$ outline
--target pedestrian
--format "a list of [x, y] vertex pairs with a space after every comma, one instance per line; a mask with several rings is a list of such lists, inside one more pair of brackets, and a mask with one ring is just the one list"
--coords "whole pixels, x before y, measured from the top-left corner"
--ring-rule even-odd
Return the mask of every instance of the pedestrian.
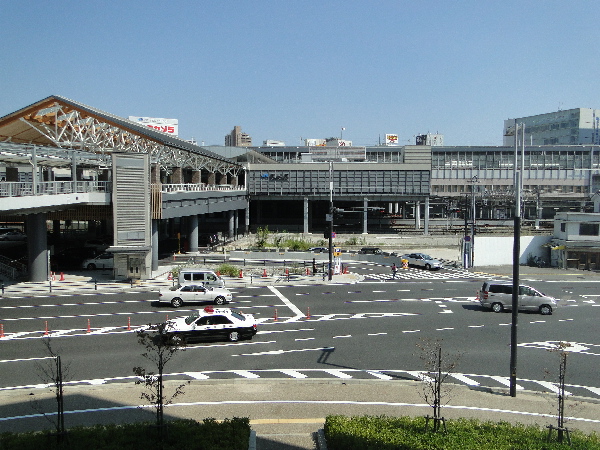
[[393, 263], [391, 267], [391, 268], [393, 275], [393, 279], [397, 278], [396, 277], [397, 271], [398, 271], [397, 267], [395, 263]]

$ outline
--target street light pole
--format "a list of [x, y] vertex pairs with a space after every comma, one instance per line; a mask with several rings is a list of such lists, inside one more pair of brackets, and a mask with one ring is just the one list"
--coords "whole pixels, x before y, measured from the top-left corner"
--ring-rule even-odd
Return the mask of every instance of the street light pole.
[[[510, 372], [510, 395], [516, 398], [517, 372], [517, 352], [518, 312], [519, 280], [520, 242], [521, 212], [521, 192], [522, 174], [523, 166], [518, 171], [518, 126], [515, 120], [515, 147], [514, 176], [515, 203], [514, 224], [513, 259], [512, 309], [511, 332]], [[523, 154], [524, 152], [524, 125], [520, 124], [523, 129]]]
[[329, 163], [330, 185], [329, 213], [329, 236], [328, 241], [329, 259], [328, 276], [328, 280], [331, 281], [333, 273], [333, 232], [334, 228], [333, 223], [334, 218], [333, 195], [333, 163], [331, 160]]

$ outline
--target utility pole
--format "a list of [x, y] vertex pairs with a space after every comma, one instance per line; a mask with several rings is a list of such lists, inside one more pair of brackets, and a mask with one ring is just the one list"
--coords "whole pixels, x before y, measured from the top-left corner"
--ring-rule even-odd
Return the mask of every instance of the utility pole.
[[329, 163], [330, 187], [329, 212], [329, 232], [328, 243], [329, 259], [328, 276], [328, 280], [331, 281], [333, 273], [333, 232], [334, 228], [333, 223], [334, 218], [333, 195], [333, 163], [331, 160]]
[[[519, 279], [520, 241], [521, 213], [521, 195], [522, 171], [518, 169], [518, 125], [515, 120], [515, 147], [514, 176], [515, 203], [514, 224], [513, 259], [512, 311], [511, 332], [510, 374], [510, 395], [516, 398], [517, 358], [518, 311]], [[521, 124], [523, 134], [522, 145], [524, 154], [524, 125]]]

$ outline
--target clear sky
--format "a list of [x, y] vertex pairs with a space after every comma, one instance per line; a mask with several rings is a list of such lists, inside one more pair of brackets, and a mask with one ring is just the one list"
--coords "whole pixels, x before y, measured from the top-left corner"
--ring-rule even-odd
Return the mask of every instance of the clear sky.
[[179, 137], [211, 145], [224, 145], [224, 136], [237, 124], [259, 145], [266, 139], [284, 140], [287, 145], [301, 145], [302, 138], [326, 138], [340, 135], [358, 145], [374, 145], [388, 133], [398, 133], [400, 144], [413, 144], [415, 134], [443, 133], [446, 145], [502, 145], [503, 120], [579, 107], [600, 108], [599, 4], [592, 0], [455, 0], [345, 0], [248, 0], [92, 1], [0, 0], [0, 117], [54, 94], [124, 117], [131, 115], [179, 119]]

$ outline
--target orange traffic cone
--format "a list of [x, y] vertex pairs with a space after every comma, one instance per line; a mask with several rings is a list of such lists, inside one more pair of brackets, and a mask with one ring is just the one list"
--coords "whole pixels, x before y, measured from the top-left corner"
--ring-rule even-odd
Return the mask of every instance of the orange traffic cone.
[[261, 276], [266, 277], [267, 277], [267, 272], [265, 268], [263, 271], [263, 275]]
[[173, 280], [173, 277], [172, 272], [169, 272], [168, 276], [168, 280], [171, 281]]
[[240, 268], [239, 274], [239, 278], [243, 278], [243, 272]]
[[60, 277], [59, 281], [65, 281], [64, 274], [63, 272], [60, 272]]

